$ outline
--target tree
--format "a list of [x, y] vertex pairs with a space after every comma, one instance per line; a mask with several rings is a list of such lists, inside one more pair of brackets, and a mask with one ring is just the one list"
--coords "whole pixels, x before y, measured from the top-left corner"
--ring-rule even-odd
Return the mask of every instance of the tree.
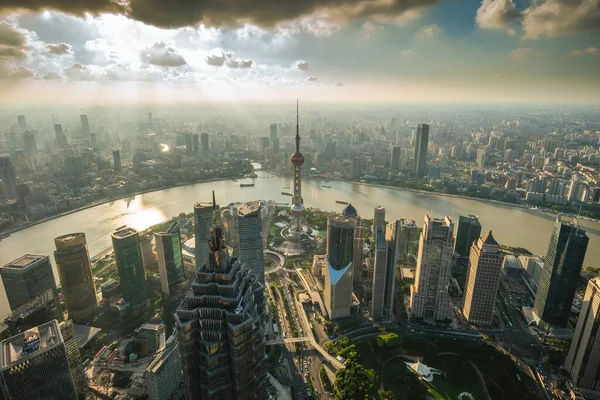
[[398, 346], [402, 344], [402, 341], [400, 337], [395, 333], [384, 333], [386, 334], [381, 334], [377, 337], [376, 341], [378, 346], [381, 347], [394, 347]]
[[366, 369], [361, 365], [352, 361], [346, 362], [346, 368], [338, 370], [336, 374], [336, 379], [334, 385], [334, 390], [337, 400], [345, 400], [368, 399], [372, 398], [373, 392], [377, 393], [376, 379], [375, 372], [370, 369]]

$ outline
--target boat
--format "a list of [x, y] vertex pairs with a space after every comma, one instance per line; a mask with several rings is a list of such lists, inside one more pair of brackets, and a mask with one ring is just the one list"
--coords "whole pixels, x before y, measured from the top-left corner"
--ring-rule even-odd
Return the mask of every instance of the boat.
[[419, 192], [418, 195], [420, 197], [426, 197], [426, 194], [422, 192]]
[[281, 192], [282, 195], [291, 196], [293, 196], [293, 194], [286, 192]]
[[349, 203], [344, 201], [336, 200], [335, 202], [339, 204], [341, 204], [348, 205]]
[[240, 187], [252, 187], [256, 185], [254, 183], [250, 183], [246, 184], [242, 183], [241, 185], [240, 183]]
[[282, 189], [290, 189], [290, 187], [289, 186], [286, 186], [282, 187]]
[[329, 185], [322, 185], [322, 187], [327, 188], [331, 188], [331, 186]]

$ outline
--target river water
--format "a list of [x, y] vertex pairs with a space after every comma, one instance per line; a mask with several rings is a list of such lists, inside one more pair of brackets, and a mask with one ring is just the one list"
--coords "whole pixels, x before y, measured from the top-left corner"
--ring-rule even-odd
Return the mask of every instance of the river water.
[[[265, 171], [257, 171], [258, 177], [196, 184], [148, 193], [100, 205], [44, 222], [15, 233], [0, 242], [0, 266], [26, 253], [50, 255], [53, 263], [54, 237], [73, 232], [84, 232], [87, 238], [90, 254], [94, 255], [111, 246], [110, 233], [120, 226], [125, 224], [141, 230], [183, 212], [192, 212], [194, 201], [211, 201], [213, 189], [220, 205], [259, 199], [274, 200], [279, 203], [291, 203], [291, 197], [280, 193], [292, 191], [281, 187], [291, 187], [291, 179], [277, 176]], [[380, 205], [386, 208], [386, 220], [404, 218], [416, 220], [418, 225], [422, 227], [424, 215], [428, 213], [438, 216], [450, 215], [457, 221], [459, 215], [478, 214], [484, 232], [492, 230], [497, 241], [501, 244], [524, 247], [537, 254], [545, 254], [556, 215], [516, 207], [462, 198], [429, 194], [422, 198], [416, 192], [335, 181], [324, 183], [332, 188], [323, 187], [324, 182], [305, 180], [303, 184], [303, 196], [306, 207], [317, 207], [324, 210], [341, 212], [345, 205], [337, 204], [336, 200], [351, 202], [363, 218], [373, 218], [373, 207]], [[591, 238], [586, 257], [586, 265], [600, 266], [600, 241], [600, 224], [586, 221], [580, 222]], [[6, 300], [3, 285], [0, 289], [0, 317], [7, 315], [10, 311]], [[240, 187], [240, 183], [255, 183], [254, 187]]]

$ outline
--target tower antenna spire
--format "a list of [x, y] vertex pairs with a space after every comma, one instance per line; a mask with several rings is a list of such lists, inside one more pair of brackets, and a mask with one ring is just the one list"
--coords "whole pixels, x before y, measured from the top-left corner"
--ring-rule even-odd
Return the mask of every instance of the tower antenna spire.
[[299, 133], [299, 102], [297, 99], [297, 116], [296, 135], [296, 153], [298, 153], [300, 152], [299, 147], [299, 142], [300, 138]]

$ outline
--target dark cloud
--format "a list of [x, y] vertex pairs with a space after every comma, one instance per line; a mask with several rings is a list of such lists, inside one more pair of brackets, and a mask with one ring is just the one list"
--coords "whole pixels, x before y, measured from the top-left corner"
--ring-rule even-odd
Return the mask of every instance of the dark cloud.
[[230, 68], [238, 68], [242, 69], [247, 68], [251, 68], [253, 64], [253, 61], [249, 59], [234, 58], [234, 52], [217, 52], [206, 57], [205, 60], [207, 64], [212, 66], [221, 67], [225, 65]]
[[0, 22], [0, 45], [11, 47], [16, 47], [18, 48], [26, 46], [27, 42], [27, 38], [26, 33], [19, 29], [5, 22]]
[[175, 49], [162, 42], [157, 42], [152, 46], [140, 51], [139, 55], [140, 59], [143, 63], [166, 67], [178, 67], [186, 65], [186, 61], [181, 55], [177, 53]]
[[64, 55], [71, 54], [73, 53], [71, 45], [64, 43], [60, 43], [56, 44], [46, 44], [45, 47], [47, 53], [55, 55]]
[[342, 87], [345, 86], [344, 83], [340, 82], [341, 81], [336, 81], [334, 84], [334, 86], [338, 87]]
[[313, 82], [317, 81], [317, 77], [314, 76], [310, 76], [306, 78], [305, 81], [309, 82]]
[[542, 1], [531, 2], [530, 6], [523, 11], [522, 25], [524, 33], [524, 37], [528, 39], [536, 39], [542, 37], [548, 37], [552, 38], [580, 32], [588, 30], [600, 30], [600, 2], [597, 0], [546, 0]]
[[173, 0], [169, 1], [159, 0], [131, 0], [127, 2], [115, 0], [3, 0], [0, 6], [0, 11], [9, 12], [17, 10], [55, 10], [74, 15], [82, 16], [87, 12], [94, 14], [106, 13], [123, 14], [135, 19], [155, 26], [172, 28], [186, 26], [192, 26], [202, 23], [208, 26], [232, 26], [247, 22], [263, 27], [272, 27], [281, 22], [288, 21], [320, 11], [326, 11], [333, 19], [344, 20], [381, 16], [400, 15], [407, 11], [434, 5], [438, 0], [306, 0], [298, 1], [264, 0], [251, 1], [247, 0]]
[[307, 61], [303, 60], [299, 60], [294, 63], [294, 64], [296, 68], [304, 71], [308, 70], [310, 68], [310, 64]]
[[33, 77], [35, 75], [33, 71], [31, 69], [21, 66], [19, 66], [13, 70], [10, 76], [12, 78], [20, 79], [29, 78]]
[[9, 59], [22, 60], [26, 58], [26, 53], [22, 50], [14, 47], [10, 47], [0, 46], [0, 59]]

